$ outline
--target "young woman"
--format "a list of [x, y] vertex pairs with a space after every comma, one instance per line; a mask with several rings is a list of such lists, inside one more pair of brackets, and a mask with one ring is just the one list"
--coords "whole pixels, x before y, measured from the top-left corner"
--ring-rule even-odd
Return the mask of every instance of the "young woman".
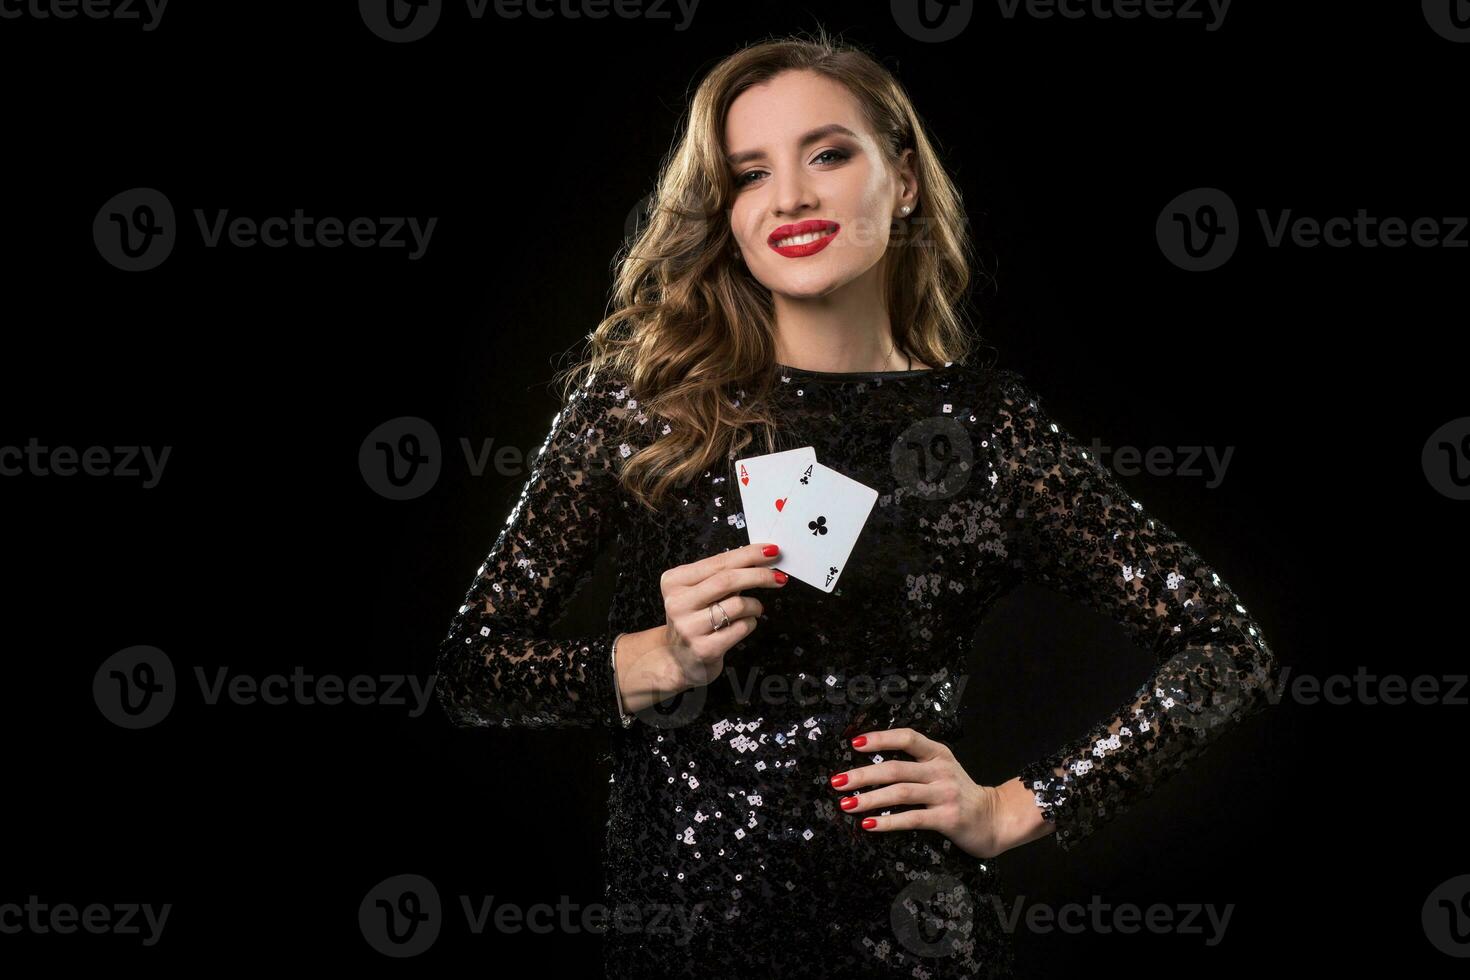
[[[752, 45], [717, 65], [696, 91], [685, 130], [659, 181], [651, 219], [620, 264], [615, 312], [596, 328], [519, 500], [475, 577], [440, 652], [437, 691], [448, 714], [461, 726], [606, 726], [613, 736], [606, 905], [626, 912], [605, 932], [609, 976], [1010, 976], [1013, 955], [1000, 910], [996, 856], [1051, 832], [1071, 849], [1267, 702], [1275, 666], [1259, 627], [1224, 581], [1053, 419], [1017, 372], [969, 364], [971, 342], [957, 310], [970, 276], [962, 205], [901, 86], [869, 55], [823, 38]], [[951, 752], [971, 641], [989, 606], [1026, 577], [1108, 613], [1159, 665], [1112, 716], [999, 785], [977, 784]], [[833, 592], [781, 574], [780, 540], [747, 540], [735, 459], [811, 445], [818, 460], [880, 493]], [[623, 558], [607, 631], [555, 640], [550, 628], [603, 549], [618, 540]]]

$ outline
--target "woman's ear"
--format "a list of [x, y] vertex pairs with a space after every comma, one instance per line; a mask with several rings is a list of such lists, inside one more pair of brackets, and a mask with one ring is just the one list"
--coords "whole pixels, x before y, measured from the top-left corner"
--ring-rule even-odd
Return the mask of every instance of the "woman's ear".
[[914, 152], [913, 148], [905, 148], [900, 156], [898, 166], [899, 175], [902, 186], [898, 204], [900, 216], [906, 216], [918, 207], [918, 179], [913, 167]]

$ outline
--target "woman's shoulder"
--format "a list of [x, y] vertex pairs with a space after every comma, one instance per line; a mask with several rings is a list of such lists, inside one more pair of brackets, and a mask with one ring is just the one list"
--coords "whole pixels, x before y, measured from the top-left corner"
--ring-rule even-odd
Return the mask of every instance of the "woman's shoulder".
[[668, 422], [645, 410], [629, 378], [623, 373], [605, 368], [587, 371], [566, 396], [563, 411], [571, 414], [580, 424], [626, 441], [620, 448], [623, 456], [628, 455], [636, 445], [647, 444], [669, 430]]
[[997, 431], [1035, 426], [1049, 422], [1042, 397], [1023, 373], [1014, 368], [997, 364], [971, 364], [957, 366], [946, 385], [947, 393], [956, 395], [974, 409], [978, 416], [984, 416]]
[[947, 361], [935, 368], [934, 377], [937, 384], [963, 387], [978, 393], [987, 393], [1005, 396], [1023, 394], [1028, 397], [1033, 393], [1026, 378], [1015, 369], [994, 364], [978, 363], [972, 360], [967, 362]]

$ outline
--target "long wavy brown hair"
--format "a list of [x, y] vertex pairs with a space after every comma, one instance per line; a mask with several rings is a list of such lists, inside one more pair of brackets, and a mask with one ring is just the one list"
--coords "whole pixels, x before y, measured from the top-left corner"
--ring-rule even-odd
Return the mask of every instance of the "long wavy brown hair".
[[735, 257], [729, 217], [736, 186], [725, 160], [724, 121], [731, 103], [745, 90], [790, 70], [815, 71], [845, 85], [857, 98], [890, 166], [896, 169], [902, 150], [912, 147], [919, 194], [915, 213], [893, 225], [885, 257], [887, 303], [896, 349], [924, 363], [967, 362], [975, 346], [962, 310], [973, 254], [960, 193], [944, 169], [906, 92], [891, 73], [869, 54], [820, 30], [815, 38], [795, 36], [752, 44], [720, 61], [703, 79], [692, 98], [681, 136], [663, 166], [648, 203], [648, 220], [619, 253], [611, 312], [587, 337], [586, 358], [563, 374], [563, 401], [592, 374], [626, 380], [646, 414], [669, 421], [670, 431], [621, 462], [621, 484], [642, 506], [656, 511], [671, 487], [683, 486], [718, 462], [746, 455], [757, 428], [764, 433], [764, 452], [776, 452], [775, 427], [768, 400], [778, 372], [771, 293]]

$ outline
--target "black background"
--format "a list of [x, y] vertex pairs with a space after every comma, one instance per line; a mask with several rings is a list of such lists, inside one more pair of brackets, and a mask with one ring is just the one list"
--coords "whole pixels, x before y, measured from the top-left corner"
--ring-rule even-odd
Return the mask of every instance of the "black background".
[[[1419, 458], [1430, 432], [1464, 413], [1464, 231], [1458, 248], [1267, 247], [1257, 215], [1464, 217], [1461, 95], [1470, 48], [1433, 32], [1418, 5], [1234, 4], [1218, 31], [1197, 20], [1004, 17], [984, 3], [957, 40], [928, 44], [901, 31], [885, 3], [702, 2], [686, 30], [657, 17], [474, 19], [451, 3], [428, 38], [396, 45], [371, 34], [354, 4], [170, 4], [155, 31], [123, 19], [0, 19], [0, 63], [6, 94], [5, 360], [0, 445], [172, 447], [162, 478], [3, 476], [7, 827], [0, 902], [174, 903], [160, 943], [145, 949], [137, 936], [0, 934], [0, 960], [262, 966], [331, 962], [349, 969], [498, 968], [519, 957], [596, 973], [595, 935], [468, 934], [457, 895], [520, 903], [599, 902], [606, 770], [603, 731], [455, 731], [435, 707], [203, 704], [193, 672], [428, 675], [450, 617], [519, 493], [528, 469], [474, 476], [457, 450], [460, 437], [535, 452], [558, 405], [547, 383], [605, 311], [613, 258], [699, 77], [738, 45], [819, 25], [874, 50], [907, 86], [962, 191], [990, 274], [974, 295], [980, 330], [1074, 433], [1112, 445], [1236, 447], [1223, 483], [1180, 473], [1121, 477], [1151, 512], [1175, 528], [1235, 587], [1292, 674], [1463, 674], [1464, 505], [1432, 489]], [[1011, 888], [1031, 903], [1234, 904], [1223, 943], [1199, 935], [1020, 933], [1023, 976], [1332, 969], [1382, 956], [1420, 977], [1464, 969], [1427, 940], [1420, 911], [1435, 886], [1470, 869], [1458, 823], [1464, 705], [1300, 704], [1284, 699], [1075, 853], [1045, 837], [1000, 859]], [[1131, 695], [1152, 665], [1106, 619], [1030, 585], [1007, 598], [977, 640], [960, 757], [976, 780], [997, 784]], [[422, 259], [400, 248], [203, 247], [193, 209], [264, 219], [299, 209], [313, 216], [439, 219]], [[383, 878], [411, 872], [433, 880], [449, 917], [432, 950], [402, 965], [371, 950], [357, 927], [357, 904]], [[110, 724], [92, 699], [92, 676], [110, 654], [143, 643], [167, 652], [183, 683], [171, 715], [141, 732]], [[1197, 186], [1224, 189], [1242, 213], [1242, 243], [1221, 269], [1187, 273], [1162, 255], [1154, 222], [1170, 199]], [[408, 414], [429, 420], [445, 442], [444, 472], [431, 491], [406, 502], [375, 494], [358, 468], [359, 444], [381, 422]], [[179, 215], [175, 251], [152, 271], [121, 272], [99, 254], [91, 223], [110, 197], [137, 186], [164, 192]], [[611, 553], [557, 632], [597, 629], [607, 602]]]

